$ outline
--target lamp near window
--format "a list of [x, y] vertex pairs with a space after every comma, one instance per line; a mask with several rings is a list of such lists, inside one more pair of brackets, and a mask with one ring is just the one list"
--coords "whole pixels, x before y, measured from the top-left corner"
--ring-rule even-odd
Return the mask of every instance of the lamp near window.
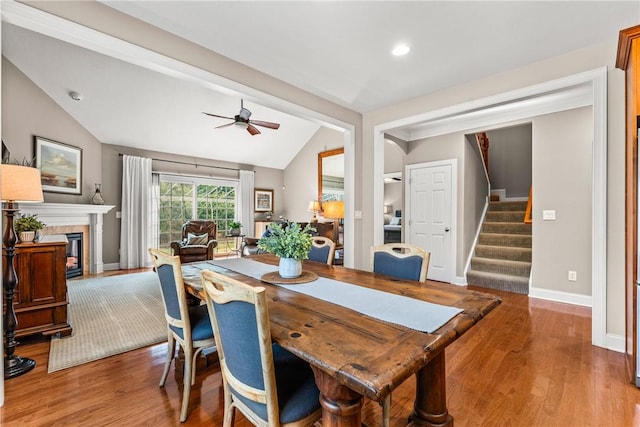
[[316, 222], [317, 220], [317, 213], [321, 210], [320, 203], [320, 202], [316, 200], [313, 200], [309, 202], [308, 209], [306, 210], [314, 212], [313, 213], [312, 222]]
[[344, 201], [328, 201], [322, 203], [323, 212], [323, 216], [328, 219], [334, 219], [334, 228], [333, 230], [334, 242], [339, 243], [339, 220], [344, 218]]
[[5, 248], [5, 259], [3, 276], [5, 309], [4, 322], [4, 344], [5, 348], [4, 363], [4, 378], [9, 379], [24, 374], [35, 367], [35, 361], [27, 358], [22, 358], [14, 354], [17, 343], [15, 336], [17, 325], [17, 320], [13, 302], [18, 280], [14, 264], [15, 247], [17, 238], [14, 228], [14, 216], [19, 210], [16, 203], [42, 202], [43, 198], [40, 173], [38, 169], [25, 166], [2, 164], [0, 168], [0, 198], [4, 203], [3, 210], [6, 214], [7, 220], [5, 231], [3, 237], [3, 244]]

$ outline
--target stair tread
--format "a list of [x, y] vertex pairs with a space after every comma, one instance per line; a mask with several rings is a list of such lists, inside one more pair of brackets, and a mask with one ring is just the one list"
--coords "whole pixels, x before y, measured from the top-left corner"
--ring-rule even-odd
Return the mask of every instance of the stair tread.
[[525, 265], [529, 266], [532, 264], [531, 262], [500, 259], [493, 258], [479, 257], [476, 256], [472, 257], [472, 261], [474, 260], [478, 260], [482, 262], [493, 264], [501, 264], [520, 265], [524, 266]]
[[511, 280], [520, 282], [524, 282], [528, 283], [529, 278], [524, 276], [518, 276], [501, 273], [497, 273], [475, 270], [468, 270], [467, 274], [493, 278], [505, 280]]

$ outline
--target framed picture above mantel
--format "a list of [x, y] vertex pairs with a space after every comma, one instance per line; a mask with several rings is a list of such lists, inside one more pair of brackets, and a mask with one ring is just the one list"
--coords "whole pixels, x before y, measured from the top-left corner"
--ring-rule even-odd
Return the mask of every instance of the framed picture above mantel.
[[34, 150], [36, 163], [36, 167], [41, 171], [42, 191], [61, 193], [74, 194], [78, 195], [82, 194], [82, 149], [69, 145], [37, 136], [34, 136]]
[[255, 212], [274, 212], [274, 191], [265, 189], [255, 189], [254, 191], [255, 201], [254, 199]]

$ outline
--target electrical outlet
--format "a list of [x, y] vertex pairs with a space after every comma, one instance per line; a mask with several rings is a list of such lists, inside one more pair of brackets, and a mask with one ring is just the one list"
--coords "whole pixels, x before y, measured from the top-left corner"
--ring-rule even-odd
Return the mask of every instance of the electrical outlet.
[[577, 272], [575, 271], [568, 271], [568, 280], [571, 281], [577, 281]]

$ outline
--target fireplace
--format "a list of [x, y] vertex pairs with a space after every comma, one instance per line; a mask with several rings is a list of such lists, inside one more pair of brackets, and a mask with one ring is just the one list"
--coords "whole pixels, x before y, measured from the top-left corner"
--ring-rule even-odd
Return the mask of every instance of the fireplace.
[[66, 252], [67, 259], [66, 262], [66, 277], [70, 278], [84, 275], [83, 274], [83, 257], [83, 233], [79, 232], [77, 233], [67, 233], [66, 235], [68, 242]]

